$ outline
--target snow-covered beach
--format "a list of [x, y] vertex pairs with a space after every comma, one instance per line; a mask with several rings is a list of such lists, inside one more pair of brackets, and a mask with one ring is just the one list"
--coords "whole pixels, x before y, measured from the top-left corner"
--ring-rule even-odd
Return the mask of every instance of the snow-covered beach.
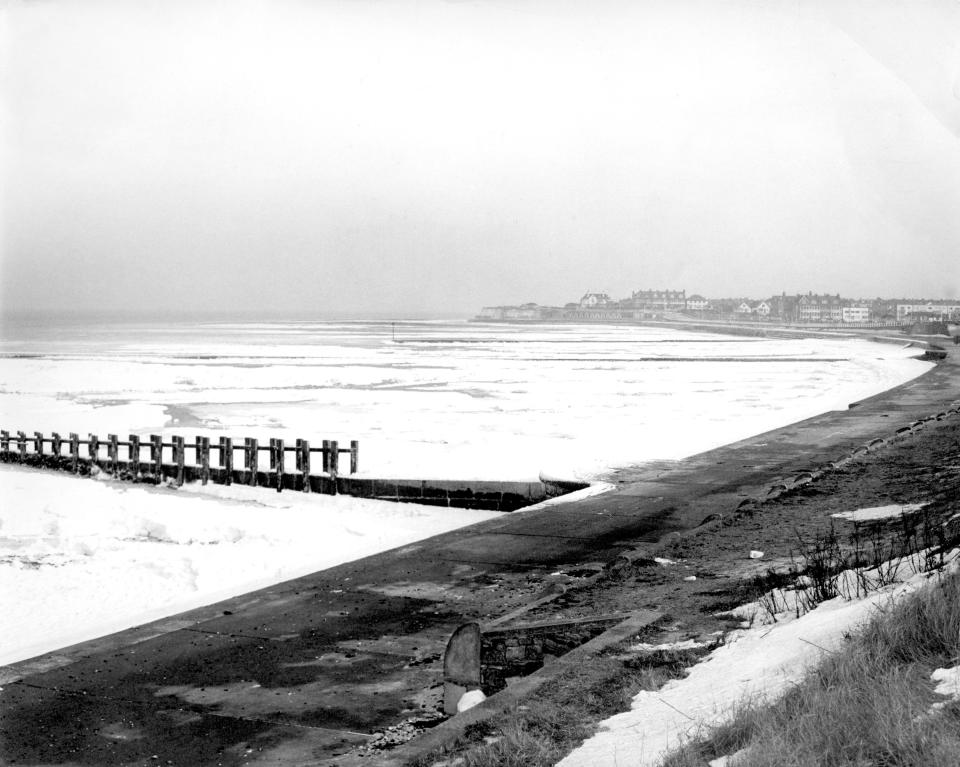
[[[358, 322], [77, 326], [5, 329], [0, 359], [0, 423], [12, 430], [186, 434], [361, 440], [361, 472], [369, 476], [535, 479], [539, 473], [595, 480], [614, 467], [655, 459], [682, 457], [851, 403], [922, 374], [930, 365], [910, 358], [917, 350], [859, 340], [778, 340], [731, 338], [636, 327], [572, 326], [534, 328], [456, 323], [362, 323]], [[491, 514], [237, 488], [146, 488], [10, 468], [0, 470], [0, 609], [5, 614], [0, 663], [7, 663], [489, 518]]]
[[81, 479], [66, 475], [0, 465], [0, 498], [4, 498], [0, 530], [0, 612], [4, 616], [0, 645], [0, 665], [6, 664], [399, 546], [495, 516], [497, 512], [462, 510], [331, 496], [317, 497], [294, 492], [279, 494], [256, 488], [188, 485], [180, 489]]

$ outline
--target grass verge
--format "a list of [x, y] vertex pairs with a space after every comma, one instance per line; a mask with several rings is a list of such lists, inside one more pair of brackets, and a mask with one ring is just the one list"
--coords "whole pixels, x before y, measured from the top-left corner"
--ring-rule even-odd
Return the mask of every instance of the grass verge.
[[740, 704], [728, 722], [700, 735], [665, 760], [664, 767], [702, 767], [713, 759], [734, 754], [728, 767], [767, 767], [923, 765], [929, 767], [960, 765], [960, 703], [955, 701], [932, 712], [931, 705], [946, 699], [934, 693], [930, 675], [935, 668], [956, 666], [960, 659], [960, 574], [942, 575], [926, 587], [876, 615], [863, 629], [850, 637], [844, 650], [826, 659], [786, 696], [772, 703], [747, 701]]

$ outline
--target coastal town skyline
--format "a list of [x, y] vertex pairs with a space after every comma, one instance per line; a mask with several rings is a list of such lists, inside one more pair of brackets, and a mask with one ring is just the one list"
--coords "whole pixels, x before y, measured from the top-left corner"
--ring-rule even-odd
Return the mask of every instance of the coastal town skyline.
[[898, 298], [849, 298], [840, 294], [794, 293], [783, 292], [761, 299], [744, 296], [736, 297], [708, 298], [698, 293], [687, 293], [686, 289], [644, 290], [634, 290], [628, 297], [618, 299], [605, 292], [586, 292], [579, 300], [556, 306], [529, 302], [516, 305], [485, 306], [474, 319], [512, 321], [537, 320], [575, 320], [612, 321], [673, 318], [777, 320], [792, 323], [897, 324], [925, 322], [960, 322], [960, 299]]

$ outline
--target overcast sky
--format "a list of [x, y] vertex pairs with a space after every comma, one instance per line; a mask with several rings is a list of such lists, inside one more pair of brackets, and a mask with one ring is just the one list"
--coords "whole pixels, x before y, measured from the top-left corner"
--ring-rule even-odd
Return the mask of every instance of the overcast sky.
[[722, 0], [646, 2], [285, 0], [212, 2], [37, 0], [2, 5], [0, 51], [2, 183], [0, 215], [0, 305], [5, 309], [220, 310], [471, 315], [484, 305], [520, 302], [565, 303], [591, 289], [620, 297], [640, 288], [680, 288], [714, 297], [814, 291], [856, 296], [960, 297], [960, 2]]

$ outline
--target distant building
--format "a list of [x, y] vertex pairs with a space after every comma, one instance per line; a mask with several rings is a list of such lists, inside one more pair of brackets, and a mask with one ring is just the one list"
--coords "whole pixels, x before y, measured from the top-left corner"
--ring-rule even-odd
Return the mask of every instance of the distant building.
[[711, 307], [710, 302], [702, 296], [697, 294], [694, 294], [686, 298], [686, 310], [699, 311], [709, 310]]
[[556, 312], [552, 307], [541, 306], [534, 303], [528, 303], [518, 306], [507, 306], [483, 307], [477, 318], [483, 320], [540, 320], [555, 316]]
[[856, 302], [860, 304], [868, 305], [870, 309], [871, 321], [879, 323], [891, 323], [896, 321], [896, 305], [905, 301], [902, 300], [885, 299], [878, 297], [868, 301], [865, 300]]
[[675, 311], [679, 312], [687, 309], [687, 304], [685, 290], [642, 290], [633, 292], [630, 299], [623, 301], [629, 308], [652, 312]]
[[799, 297], [797, 303], [797, 318], [799, 322], [819, 323], [830, 322], [841, 322], [843, 303], [839, 295], [821, 295], [809, 293]]
[[798, 297], [792, 295], [788, 296], [784, 291], [781, 295], [771, 297], [766, 301], [770, 307], [770, 316], [783, 321], [793, 321], [797, 319], [797, 305]]
[[486, 320], [496, 320], [503, 319], [503, 312], [506, 307], [482, 307], [481, 312], [477, 315], [477, 319]]
[[871, 311], [869, 306], [862, 305], [842, 306], [842, 322], [847, 323], [852, 323], [869, 322], [871, 315]]
[[761, 317], [769, 317], [771, 312], [771, 308], [769, 304], [765, 301], [761, 301], [761, 302], [752, 307], [751, 308], [751, 313], [755, 314]]
[[896, 304], [896, 320], [901, 321], [912, 319], [918, 319], [926, 321], [934, 320], [943, 321], [955, 318], [960, 318], [960, 304], [954, 304], [943, 302], [926, 302], [928, 303]]
[[742, 315], [750, 315], [752, 312], [752, 308], [748, 302], [743, 301], [734, 309], [735, 313]]
[[610, 305], [613, 303], [608, 294], [604, 293], [587, 293], [580, 299], [579, 306], [581, 308], [590, 308]]

